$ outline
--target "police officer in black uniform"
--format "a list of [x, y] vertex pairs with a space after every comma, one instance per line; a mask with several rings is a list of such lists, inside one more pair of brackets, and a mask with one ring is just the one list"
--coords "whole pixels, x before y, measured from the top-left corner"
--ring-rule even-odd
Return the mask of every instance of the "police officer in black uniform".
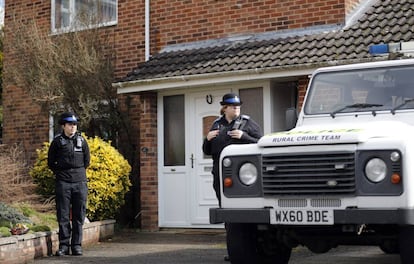
[[[208, 155], [212, 155], [213, 161], [213, 167], [212, 171], [213, 177], [213, 186], [221, 208], [220, 180], [219, 177], [219, 160], [222, 150], [227, 146], [231, 144], [241, 144], [256, 143], [263, 135], [260, 126], [248, 116], [240, 114], [240, 106], [243, 104], [239, 97], [234, 93], [229, 93], [224, 95], [220, 103], [222, 107], [220, 111], [221, 116], [213, 122], [213, 124], [203, 143], [203, 152]], [[234, 233], [234, 229], [233, 224], [226, 223], [225, 225], [227, 236], [227, 243], [235, 240], [231, 237]], [[224, 256], [226, 261], [230, 260], [228, 256]]]
[[61, 115], [59, 122], [62, 127], [62, 133], [55, 137], [50, 146], [48, 153], [48, 166], [54, 172], [56, 180], [56, 200], [57, 218], [59, 226], [59, 248], [55, 255], [59, 256], [68, 255], [70, 247], [73, 255], [82, 255], [82, 238], [83, 226], [86, 214], [86, 206], [88, 189], [87, 184], [86, 169], [89, 165], [90, 161], [90, 154], [89, 147], [86, 141], [77, 130], [78, 118], [72, 113], [68, 112]]
[[240, 115], [240, 106], [243, 104], [238, 95], [234, 93], [229, 93], [224, 95], [220, 103], [222, 106], [220, 113], [222, 116], [215, 120], [203, 143], [203, 152], [208, 155], [212, 155], [213, 163], [213, 168], [212, 172], [213, 176], [213, 186], [220, 206], [221, 204], [219, 171], [219, 158], [222, 150], [227, 146], [231, 144], [241, 144], [256, 143], [263, 134], [259, 125], [248, 116], [246, 115]]

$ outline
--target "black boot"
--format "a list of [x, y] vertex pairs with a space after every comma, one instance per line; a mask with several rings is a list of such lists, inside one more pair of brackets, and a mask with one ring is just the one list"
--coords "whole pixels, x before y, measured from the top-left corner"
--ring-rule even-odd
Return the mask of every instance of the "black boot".
[[65, 246], [60, 247], [58, 250], [57, 250], [55, 255], [58, 256], [70, 255], [69, 254], [69, 248]]
[[83, 254], [82, 249], [82, 247], [78, 245], [79, 246], [74, 246], [72, 249], [72, 255], [79, 256]]

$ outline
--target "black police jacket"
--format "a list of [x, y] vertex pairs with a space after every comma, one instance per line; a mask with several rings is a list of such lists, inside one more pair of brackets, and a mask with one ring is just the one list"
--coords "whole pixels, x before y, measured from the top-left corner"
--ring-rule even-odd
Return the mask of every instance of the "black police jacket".
[[73, 182], [86, 181], [86, 169], [90, 163], [90, 154], [89, 147], [85, 139], [77, 132], [71, 139], [62, 133], [55, 137], [49, 148], [48, 155], [48, 167], [54, 172], [56, 179], [68, 182]]
[[[241, 115], [230, 123], [222, 116], [214, 121], [210, 131], [215, 130], [220, 130], [218, 136], [209, 141], [205, 137], [203, 144], [203, 152], [208, 155], [212, 155], [213, 161], [213, 174], [218, 174], [218, 161], [222, 150], [227, 146], [231, 144], [241, 144], [256, 143], [263, 135], [260, 126], [253, 120], [249, 116], [245, 115]], [[240, 139], [231, 138], [228, 134], [229, 130], [230, 131], [234, 129], [238, 129], [244, 132]]]

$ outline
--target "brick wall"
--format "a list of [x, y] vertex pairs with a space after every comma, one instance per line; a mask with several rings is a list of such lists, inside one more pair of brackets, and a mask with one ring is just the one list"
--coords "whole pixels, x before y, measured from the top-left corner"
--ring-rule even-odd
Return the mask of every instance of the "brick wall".
[[299, 107], [298, 111], [300, 111], [302, 106], [303, 106], [304, 99], [306, 94], [307, 87], [309, 83], [309, 78], [306, 76], [302, 76], [298, 81], [298, 103]]
[[117, 77], [123, 77], [140, 62], [144, 61], [145, 51], [145, 20], [144, 12], [145, 10], [144, 1], [130, 0], [118, 0], [118, 24], [114, 28], [114, 37], [116, 52], [116, 57], [117, 57], [115, 65]]
[[21, 89], [15, 86], [10, 85], [3, 87], [3, 114], [4, 118], [3, 129], [3, 142], [10, 145], [15, 143], [19, 143], [24, 151], [27, 160], [33, 161], [36, 156], [35, 150], [41, 147], [43, 142], [48, 141], [48, 115], [41, 111], [40, 107], [32, 101], [30, 97]]
[[134, 185], [130, 190], [135, 196], [125, 203], [134, 203], [139, 205], [134, 207], [139, 211], [128, 212], [132, 218], [139, 216], [137, 219], [141, 223], [137, 223], [143, 230], [158, 230], [158, 168], [157, 157], [158, 153], [157, 144], [157, 92], [146, 92], [140, 93], [123, 94], [119, 96], [119, 107], [121, 112], [127, 116], [128, 123], [124, 130], [120, 131], [120, 140], [119, 147], [127, 153], [126, 156], [130, 158], [129, 163], [134, 164], [131, 179]]
[[[128, 160], [132, 167], [132, 170], [130, 178], [132, 185], [130, 189], [130, 192], [126, 198], [123, 214], [121, 219], [119, 219], [121, 224], [126, 224], [131, 225], [134, 227], [140, 227], [140, 220], [142, 219], [135, 216], [141, 215], [140, 200], [140, 171], [141, 167], [140, 160], [140, 128], [141, 106], [140, 95], [131, 93], [132, 94], [122, 94], [118, 96], [119, 108], [120, 113], [124, 116], [121, 118], [125, 121], [122, 128], [119, 132], [119, 141], [118, 146], [121, 151]], [[135, 219], [133, 223], [131, 223], [131, 219]]]
[[157, 161], [157, 92], [147, 92], [141, 94], [140, 98], [141, 100], [140, 137], [140, 165], [141, 203], [141, 220], [142, 228], [146, 230], [154, 230], [158, 229], [158, 190]]
[[[55, 253], [59, 246], [58, 237], [58, 233], [56, 230], [49, 232], [39, 232], [22, 235], [16, 235], [9, 237], [4, 237], [0, 238], [0, 264], [13, 264], [32, 263], [35, 258], [45, 257], [50, 256]], [[86, 223], [83, 227], [83, 240], [82, 242], [83, 246], [93, 245], [114, 235], [114, 228], [115, 220], [106, 220], [104, 221], [99, 221], [90, 223]]]
[[251, 0], [244, 1], [236, 0], [172, 0], [168, 1], [162, 0], [157, 1], [151, 1], [151, 26], [153, 37], [157, 47], [162, 47], [168, 44], [173, 44], [225, 37], [231, 35], [244, 33], [261, 32], [301, 28], [319, 25], [336, 24], [344, 23], [345, 15], [344, 0], [312, 0], [314, 1], [296, 0], [263, 1]]
[[3, 114], [4, 118], [3, 129], [3, 142], [10, 145], [16, 143], [21, 144], [24, 149], [28, 159], [33, 161], [35, 157], [35, 149], [41, 147], [42, 143], [48, 140], [48, 117], [47, 113], [43, 112], [38, 105], [34, 103], [24, 90], [13, 85], [13, 83], [7, 81], [8, 75], [7, 76], [8, 67], [12, 67], [13, 61], [13, 54], [10, 39], [10, 28], [7, 27], [14, 18], [23, 17], [27, 20], [36, 17], [39, 25], [42, 26], [46, 25], [48, 18], [44, 17], [46, 13], [50, 15], [49, 3], [42, 1], [13, 0], [5, 2], [5, 37], [4, 41], [3, 94]]
[[[315, 0], [311, 1], [297, 0], [280, 0], [276, 1], [202, 0], [152, 0], [151, 5], [151, 42], [152, 52], [157, 52], [166, 45], [218, 38], [236, 34], [249, 33], [255, 33], [322, 25], [344, 23], [345, 15], [345, 5], [352, 6], [359, 0]], [[40, 146], [38, 142], [42, 142], [48, 139], [47, 134], [48, 130], [46, 112], [41, 113], [40, 109], [21, 91], [6, 81], [4, 85], [4, 104], [5, 108], [4, 125], [4, 143], [13, 143], [19, 141], [24, 141], [30, 153], [32, 144]], [[144, 1], [136, 1], [118, 0], [118, 25], [109, 28], [112, 32], [116, 53], [116, 77], [122, 77], [144, 59]], [[51, 1], [15, 0], [5, 2], [5, 21], [6, 29], [13, 19], [34, 18], [42, 29], [49, 33], [50, 27]], [[8, 44], [6, 35], [5, 47], [4, 68], [7, 73], [7, 66], [12, 64], [12, 48]], [[28, 112], [31, 118], [36, 115], [37, 126], [35, 132], [27, 126]], [[19, 98], [19, 105], [15, 99]]]
[[[270, 1], [248, 0], [151, 0], [151, 51], [153, 55], [167, 45], [225, 37], [238, 34], [257, 33], [333, 24], [345, 23], [346, 8], [355, 4], [358, 0], [282, 0]], [[157, 178], [156, 101], [156, 93], [146, 93], [141, 96], [133, 96], [132, 101], [135, 105], [129, 109], [131, 117], [130, 121], [140, 125], [131, 126], [128, 134], [137, 136], [131, 150], [133, 162], [139, 163], [139, 175], [133, 176], [134, 181], [140, 176], [139, 196], [142, 202], [141, 215], [142, 228], [155, 229], [158, 223]], [[43, 142], [48, 140], [48, 114], [37, 105], [32, 100], [24, 91], [5, 79], [3, 91], [4, 117], [3, 141], [7, 144], [22, 143], [30, 157], [34, 157], [34, 150], [40, 147]], [[125, 76], [136, 65], [144, 61], [144, 1], [132, 0], [118, 0], [118, 25], [105, 28], [111, 32], [116, 51], [115, 72], [117, 78]], [[5, 2], [5, 26], [6, 30], [4, 60], [4, 69], [7, 74], [7, 67], [12, 67], [13, 56], [9, 33], [6, 26], [16, 19], [35, 19], [40, 27], [46, 32], [50, 33], [51, 0], [14, 0]], [[299, 101], [303, 101], [303, 93], [301, 89]], [[143, 146], [149, 152], [142, 153]]]

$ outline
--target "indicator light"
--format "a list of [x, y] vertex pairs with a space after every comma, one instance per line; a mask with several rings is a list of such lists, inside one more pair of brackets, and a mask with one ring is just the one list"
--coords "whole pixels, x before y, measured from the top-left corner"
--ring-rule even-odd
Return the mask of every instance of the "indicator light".
[[232, 186], [233, 184], [233, 182], [231, 178], [227, 177], [228, 178], [224, 178], [223, 185], [223, 186], [228, 188]]
[[391, 177], [391, 182], [394, 184], [399, 184], [401, 181], [401, 176], [399, 174], [395, 173], [393, 173]]

